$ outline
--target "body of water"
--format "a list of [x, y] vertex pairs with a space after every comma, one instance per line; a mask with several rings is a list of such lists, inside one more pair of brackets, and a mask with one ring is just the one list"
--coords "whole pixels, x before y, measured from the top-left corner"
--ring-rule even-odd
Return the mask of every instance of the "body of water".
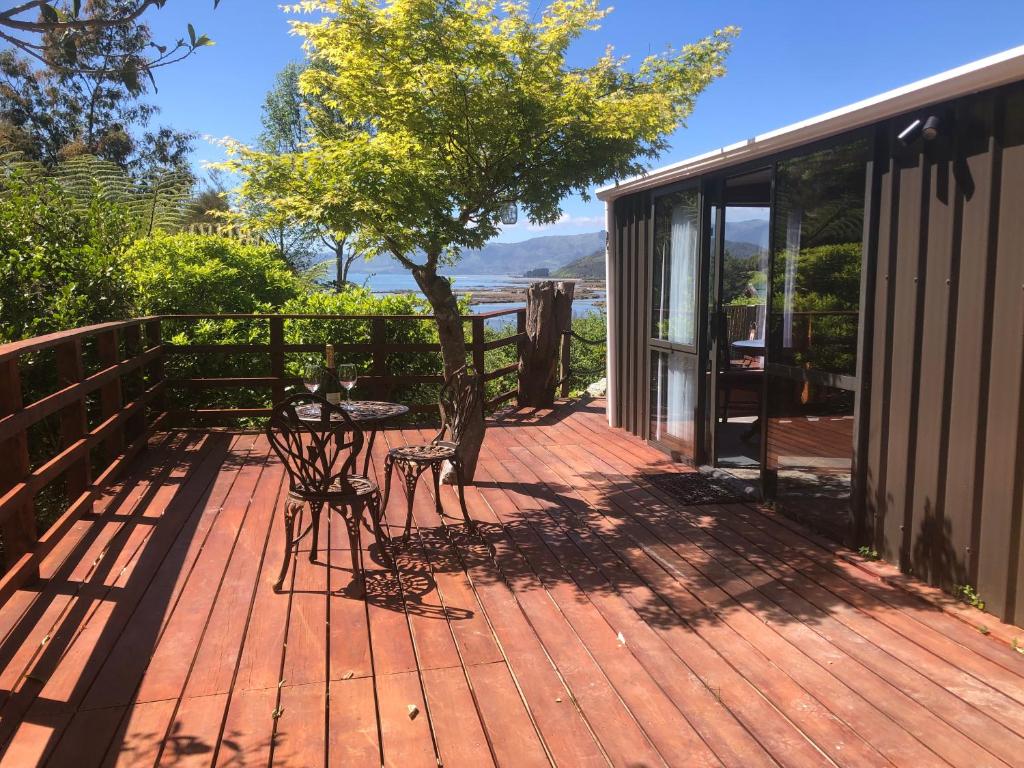
[[[349, 281], [357, 285], [364, 285], [373, 293], [383, 295], [399, 292], [413, 292], [422, 297], [413, 275], [406, 273], [381, 274], [349, 272]], [[494, 290], [514, 288], [524, 288], [539, 278], [526, 278], [507, 275], [455, 275], [453, 282], [454, 288], [458, 291]], [[602, 290], [597, 298], [587, 299], [576, 299], [573, 303], [573, 317], [580, 316], [604, 307], [606, 293]], [[476, 314], [485, 312], [524, 307], [525, 301], [519, 302], [497, 302], [472, 304], [472, 312]], [[501, 326], [510, 318], [497, 318], [489, 324]]]

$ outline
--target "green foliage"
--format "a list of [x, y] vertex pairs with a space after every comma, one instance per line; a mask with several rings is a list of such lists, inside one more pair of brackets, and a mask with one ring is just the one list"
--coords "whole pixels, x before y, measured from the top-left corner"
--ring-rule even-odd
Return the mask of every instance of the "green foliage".
[[880, 559], [880, 555], [874, 547], [870, 546], [862, 546], [858, 548], [858, 552], [862, 558], [871, 561], [876, 561]]
[[[606, 344], [595, 345], [585, 344], [574, 338], [570, 345], [570, 396], [580, 396], [589, 385], [606, 377], [606, 359], [607, 349]], [[604, 310], [597, 310], [573, 319], [572, 330], [587, 340], [607, 340], [607, 316]]]
[[985, 601], [980, 598], [980, 596], [974, 587], [968, 584], [955, 586], [955, 594], [961, 601], [970, 605], [980, 610], [985, 610]]
[[251, 313], [273, 311], [299, 295], [304, 287], [302, 282], [277, 255], [273, 247], [243, 243], [231, 238], [189, 234], [159, 235], [134, 242], [127, 255], [129, 277], [136, 289], [138, 309], [144, 314], [185, 313]]
[[95, 196], [87, 201], [72, 201], [56, 182], [21, 169], [12, 169], [0, 182], [0, 340], [5, 342], [131, 315], [133, 288], [125, 273], [125, 250], [132, 234], [131, 215], [123, 207], [106, 202]]
[[136, 236], [148, 236], [157, 232], [174, 233], [180, 230], [188, 218], [192, 195], [193, 180], [191, 173], [178, 170], [161, 171], [143, 179], [133, 178], [115, 163], [88, 154], [60, 163], [53, 173], [74, 205], [81, 207], [87, 205], [95, 198], [121, 206], [130, 213]]
[[589, 67], [570, 67], [565, 59], [568, 47], [607, 15], [596, 0], [557, 1], [537, 15], [526, 4], [484, 0], [448, 0], [444, 2], [355, 0], [309, 0], [293, 8], [325, 16], [320, 22], [293, 21], [293, 29], [304, 38], [311, 62], [299, 78], [310, 114], [311, 144], [302, 151], [280, 156], [235, 144], [232, 166], [246, 175], [243, 191], [274, 198], [279, 209], [331, 220], [401, 259], [423, 251], [432, 270], [443, 253], [452, 258], [460, 248], [481, 246], [500, 231], [500, 210], [513, 201], [535, 222], [556, 222], [564, 196], [642, 170], [642, 159], [654, 157], [667, 146], [666, 138], [691, 113], [696, 96], [721, 73], [736, 29], [725, 29], [680, 50], [647, 57], [634, 69], [608, 51]]

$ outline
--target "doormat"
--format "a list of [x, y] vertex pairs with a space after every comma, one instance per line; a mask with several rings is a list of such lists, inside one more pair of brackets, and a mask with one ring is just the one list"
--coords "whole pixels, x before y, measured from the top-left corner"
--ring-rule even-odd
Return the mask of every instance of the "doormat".
[[747, 500], [737, 490], [697, 472], [688, 472], [684, 473], [670, 473], [644, 474], [644, 478], [683, 505], [694, 505], [735, 503]]

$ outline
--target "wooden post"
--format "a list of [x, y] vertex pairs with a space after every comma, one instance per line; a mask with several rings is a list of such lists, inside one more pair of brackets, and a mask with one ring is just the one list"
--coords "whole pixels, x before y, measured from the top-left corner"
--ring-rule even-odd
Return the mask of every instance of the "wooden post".
[[284, 377], [285, 369], [284, 346], [284, 321], [282, 317], [277, 316], [269, 318], [270, 344], [270, 373], [276, 380], [272, 385], [272, 399], [275, 404], [284, 400]]
[[[118, 375], [100, 388], [100, 398], [101, 416], [104, 421], [119, 412], [124, 404], [121, 379]], [[121, 361], [120, 348], [120, 334], [117, 328], [97, 335], [97, 349], [100, 362], [104, 369], [117, 365]], [[125, 426], [120, 426], [104, 442], [103, 450], [105, 459], [109, 463], [125, 449]]]
[[[160, 354], [148, 367], [144, 380], [148, 379], [149, 387], [165, 380], [164, 355]], [[162, 327], [159, 318], [145, 322], [147, 349], [162, 345]], [[162, 413], [167, 410], [166, 394], [162, 394], [153, 400], [152, 407]]]
[[575, 283], [565, 282], [542, 281], [529, 285], [527, 292], [526, 329], [527, 336], [520, 361], [518, 392], [518, 402], [520, 406], [539, 407], [551, 407], [554, 402], [557, 379], [557, 371], [562, 331], [570, 326]]
[[[8, 517], [0, 523], [0, 530], [3, 534], [5, 567], [9, 568], [33, 548], [38, 538], [33, 503], [28, 501], [12, 511]], [[0, 444], [4, 459], [0, 463], [0, 495], [6, 494], [10, 489], [27, 477], [30, 468], [27, 433], [22, 430]], [[0, 362], [0, 417], [4, 417], [21, 409], [23, 405], [18, 357]], [[38, 566], [28, 575], [34, 580], [38, 575]]]
[[[119, 382], [122, 407], [126, 398], [130, 400], [140, 397], [145, 393], [145, 372], [140, 369], [128, 376], [128, 386], [126, 387]], [[133, 359], [142, 353], [142, 327], [136, 323], [125, 329], [125, 358]], [[143, 409], [128, 419], [124, 433], [127, 442], [131, 442], [145, 431], [145, 410]]]
[[485, 360], [484, 346], [485, 336], [484, 332], [485, 328], [484, 319], [479, 317], [472, 318], [472, 352], [473, 366], [476, 374], [482, 382], [486, 367]]
[[568, 326], [561, 331], [560, 336], [560, 354], [559, 379], [561, 383], [560, 388], [560, 397], [564, 398], [568, 397], [570, 389], [569, 383], [571, 354], [571, 315]]
[[376, 379], [375, 396], [381, 400], [388, 400], [390, 396], [390, 386], [386, 378], [387, 374], [386, 355], [383, 348], [386, 343], [386, 320], [384, 316], [371, 318], [371, 343], [372, 347], [371, 372]]
[[[81, 340], [77, 338], [55, 347], [58, 388], [63, 388], [84, 379]], [[66, 448], [86, 435], [88, 430], [87, 421], [86, 401], [83, 395], [60, 411], [60, 428], [62, 448]], [[72, 501], [80, 496], [91, 484], [91, 468], [88, 450], [82, 457], [69, 466], [65, 473], [68, 498]]]

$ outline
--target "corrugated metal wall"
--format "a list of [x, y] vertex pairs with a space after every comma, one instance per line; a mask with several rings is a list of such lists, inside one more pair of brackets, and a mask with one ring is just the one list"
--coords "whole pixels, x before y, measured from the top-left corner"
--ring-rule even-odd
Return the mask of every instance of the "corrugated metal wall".
[[878, 155], [878, 245], [874, 309], [865, 487], [868, 531], [873, 529], [880, 554], [906, 571], [949, 589], [961, 584], [973, 584], [991, 611], [1011, 621], [1024, 619], [1024, 590], [1020, 569], [1024, 546], [1021, 531], [1024, 430], [1022, 403], [1024, 348], [1024, 87], [978, 95], [926, 112], [940, 114], [951, 131], [934, 141], [901, 148], [893, 137], [911, 119], [894, 120], [882, 127]]
[[616, 326], [617, 354], [611, 363], [615, 368], [616, 385], [615, 402], [612, 406], [612, 423], [646, 439], [650, 428], [647, 407], [649, 382], [648, 361], [650, 269], [649, 253], [653, 227], [650, 194], [642, 193], [616, 200], [614, 210], [614, 230], [612, 234], [610, 268], [615, 271], [610, 284], [610, 302], [616, 304], [612, 319]]
[[[865, 240], [878, 248], [866, 257], [873, 284], [871, 336], [865, 339], [865, 412], [858, 415], [865, 435], [855, 463], [863, 474], [857, 499], [864, 508], [853, 510], [854, 530], [866, 532], [884, 558], [916, 576], [950, 590], [965, 583], [975, 587], [991, 612], [1011, 621], [1024, 622], [1024, 499], [1024, 93], [1024, 83], [888, 121], [879, 127], [868, 221], [878, 221], [877, 231]], [[619, 346], [613, 365], [619, 382], [611, 408], [612, 422], [645, 439], [648, 435], [648, 389], [649, 246], [652, 233], [650, 194], [642, 193], [615, 201], [610, 293]], [[894, 137], [914, 117], [940, 113], [948, 130], [936, 140], [900, 148]]]

